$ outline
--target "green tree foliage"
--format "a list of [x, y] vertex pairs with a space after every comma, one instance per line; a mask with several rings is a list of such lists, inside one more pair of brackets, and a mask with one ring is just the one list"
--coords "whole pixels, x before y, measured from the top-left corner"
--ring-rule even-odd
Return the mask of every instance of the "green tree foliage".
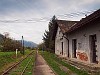
[[5, 38], [2, 43], [3, 48], [2, 46], [3, 49], [1, 50], [6, 51], [15, 51], [16, 49], [21, 50], [21, 43], [19, 41], [13, 40], [9, 38]]
[[49, 48], [50, 38], [49, 31], [45, 31], [43, 38], [45, 46], [47, 47], [45, 48]]
[[40, 43], [39, 45], [38, 43], [38, 49], [40, 50], [44, 50], [44, 43]]
[[50, 21], [48, 25], [49, 25], [49, 30], [47, 31], [45, 31], [43, 38], [45, 47], [46, 49], [44, 50], [47, 50], [51, 52], [54, 52], [55, 46], [55, 40], [52, 39], [52, 36], [53, 32], [52, 32], [54, 28], [54, 24], [57, 23], [55, 21], [56, 19], [55, 14]]
[[3, 38], [1, 43], [2, 47], [2, 50], [0, 50], [5, 52], [6, 51], [15, 51], [16, 49], [21, 50], [22, 50], [22, 46], [20, 42], [16, 40], [12, 40], [10, 37], [9, 39], [8, 32], [5, 36], [4, 34], [4, 38]]

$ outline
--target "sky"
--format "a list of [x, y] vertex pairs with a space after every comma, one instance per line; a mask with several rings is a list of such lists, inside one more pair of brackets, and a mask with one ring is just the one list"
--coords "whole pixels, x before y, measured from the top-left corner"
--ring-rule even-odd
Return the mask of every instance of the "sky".
[[32, 41], [38, 44], [42, 42], [42, 37], [46, 29], [47, 31], [48, 29], [48, 24], [53, 15], [55, 15], [57, 19], [67, 20], [71, 20], [78, 21], [82, 18], [84, 18], [86, 14], [88, 15], [92, 13], [98, 9], [100, 9], [100, 0], [0, 0], [0, 33], [3, 34], [6, 32], [8, 32], [9, 33], [11, 38], [18, 40], [21, 40], [21, 36], [24, 36], [24, 40], [31, 41]]

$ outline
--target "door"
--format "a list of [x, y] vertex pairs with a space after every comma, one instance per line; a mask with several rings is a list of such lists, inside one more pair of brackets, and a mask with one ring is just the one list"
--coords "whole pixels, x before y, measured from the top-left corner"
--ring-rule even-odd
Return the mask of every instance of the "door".
[[75, 58], [76, 58], [76, 54], [77, 44], [77, 40], [76, 39], [72, 39], [72, 57]]
[[61, 42], [62, 46], [62, 56], [63, 54], [63, 42]]
[[90, 37], [90, 61], [93, 63], [97, 63], [96, 58], [97, 57], [96, 52], [96, 47], [97, 47], [96, 43], [97, 39], [96, 38], [96, 34], [94, 35], [90, 35], [89, 39]]
[[69, 56], [69, 39], [68, 41], [68, 58]]

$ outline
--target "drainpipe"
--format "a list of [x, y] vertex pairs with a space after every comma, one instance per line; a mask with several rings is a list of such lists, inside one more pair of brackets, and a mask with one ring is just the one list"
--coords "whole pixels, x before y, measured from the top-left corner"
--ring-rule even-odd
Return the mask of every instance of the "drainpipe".
[[69, 56], [69, 39], [68, 38], [64, 36], [66, 34], [63, 34], [63, 36], [66, 40], [67, 38], [68, 44], [68, 58]]

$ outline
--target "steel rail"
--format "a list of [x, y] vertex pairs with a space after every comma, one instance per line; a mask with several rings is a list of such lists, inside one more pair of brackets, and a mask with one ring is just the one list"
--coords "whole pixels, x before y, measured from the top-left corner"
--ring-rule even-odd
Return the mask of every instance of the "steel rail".
[[9, 70], [10, 71], [18, 65], [24, 60], [31, 55], [34, 51], [33, 51], [24, 58], [10, 67], [0, 75], [8, 75], [9, 74]]
[[23, 75], [26, 69], [33, 57], [31, 58], [30, 59], [23, 70], [21, 74], [22, 75]]

